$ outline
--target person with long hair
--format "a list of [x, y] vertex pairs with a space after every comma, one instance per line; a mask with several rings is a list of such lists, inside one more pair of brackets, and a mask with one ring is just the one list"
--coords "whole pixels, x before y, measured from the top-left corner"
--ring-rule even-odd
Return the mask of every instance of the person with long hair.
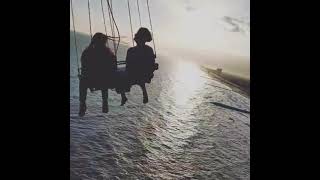
[[92, 37], [90, 45], [83, 51], [81, 58], [81, 73], [79, 87], [79, 99], [80, 101], [79, 116], [84, 116], [87, 108], [86, 103], [87, 89], [94, 90], [101, 90], [102, 96], [102, 112], [107, 114], [108, 110], [108, 89], [114, 88], [114, 80], [116, 75], [117, 65], [116, 58], [112, 51], [106, 45], [107, 40], [107, 36], [101, 33], [97, 33]]

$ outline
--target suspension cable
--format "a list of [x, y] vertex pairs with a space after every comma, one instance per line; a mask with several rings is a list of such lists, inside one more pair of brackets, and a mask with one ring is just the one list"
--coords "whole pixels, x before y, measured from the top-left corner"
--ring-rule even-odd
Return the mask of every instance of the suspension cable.
[[[115, 30], [114, 22], [113, 20], [111, 24], [113, 32], [111, 33], [113, 33], [112, 35], [114, 38], [115, 34], [115, 32], [114, 28]], [[113, 2], [114, 1], [110, 0], [110, 4], [111, 14], [113, 14]], [[114, 51], [116, 54], [117, 49], [116, 51], [116, 46], [115, 41], [113, 41], [114, 47]]]
[[72, 0], [70, 0], [71, 4], [72, 19], [73, 25], [74, 40], [76, 53], [77, 61], [78, 76], [79, 78], [80, 72], [79, 59], [77, 45], [76, 34], [76, 30], [74, 21], [74, 17], [73, 6]]
[[152, 22], [150, 12], [149, 4], [149, 0], [147, 0], [148, 13], [149, 17], [151, 32], [152, 37], [153, 41], [153, 43], [155, 55], [156, 58], [156, 50], [154, 37], [153, 33]]
[[134, 44], [133, 31], [132, 27], [131, 14], [129, 0], [127, 0], [128, 8], [129, 15], [130, 25], [131, 31], [132, 43], [134, 47]]
[[[117, 25], [115, 21], [113, 13], [112, 8], [110, 5], [109, 0], [106, 0], [108, 4], [109, 11], [115, 27], [116, 27], [117, 32], [118, 36], [118, 37], [113, 36], [113, 38], [118, 38], [117, 42], [118, 40], [117, 47], [115, 49], [115, 55], [117, 59], [117, 52], [119, 47], [120, 41], [120, 33]], [[115, 40], [113, 40], [113, 41], [115, 45]], [[111, 0], [111, 4], [112, 2], [112, 0]]]
[[[106, 36], [108, 37], [106, 23], [105, 19], [105, 15], [103, 7], [103, 0], [101, 0], [101, 5], [103, 17], [104, 27]], [[109, 43], [107, 38], [107, 47], [109, 47]]]
[[89, 14], [88, 12], [89, 16], [89, 20], [90, 30], [90, 35], [92, 39], [92, 31], [91, 22], [91, 18], [90, 5], [90, 0], [88, 0], [88, 10]]
[[139, 19], [140, 27], [142, 27], [141, 23], [142, 24], [141, 22], [141, 18], [139, 4], [139, 0], [136, 0], [137, 4], [138, 11]]
[[[112, 23], [111, 11], [112, 11], [110, 7], [110, 3], [109, 0], [106, 0], [108, 7], [109, 23], [110, 21], [111, 36], [114, 37], [115, 36], [113, 22]], [[114, 40], [112, 40], [114, 51], [115, 53], [116, 51], [116, 46]]]

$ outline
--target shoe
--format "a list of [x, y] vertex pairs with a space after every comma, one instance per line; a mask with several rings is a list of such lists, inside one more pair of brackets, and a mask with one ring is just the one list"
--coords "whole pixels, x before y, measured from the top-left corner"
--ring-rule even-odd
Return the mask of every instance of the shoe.
[[79, 114], [80, 117], [83, 117], [85, 114], [87, 108], [86, 103], [80, 103]]
[[147, 97], [143, 97], [143, 102], [144, 104], [148, 103], [148, 97], [146, 96]]
[[121, 106], [122, 106], [126, 103], [128, 99], [125, 97], [126, 98], [122, 98], [121, 101]]
[[103, 114], [104, 113], [108, 113], [108, 109], [109, 111], [108, 106], [108, 102], [103, 102], [102, 109]]

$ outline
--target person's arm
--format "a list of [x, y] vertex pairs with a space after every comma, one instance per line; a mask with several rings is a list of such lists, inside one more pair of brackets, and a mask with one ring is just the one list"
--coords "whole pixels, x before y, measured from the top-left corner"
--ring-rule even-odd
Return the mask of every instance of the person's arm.
[[151, 60], [151, 63], [154, 64], [155, 62], [155, 56], [154, 52], [152, 48], [150, 48], [151, 50], [151, 55], [150, 53], [151, 58], [150, 56]]
[[88, 54], [87, 50], [84, 50], [81, 56], [81, 78], [86, 77], [88, 74], [88, 64], [87, 66], [88, 60]]
[[148, 55], [150, 60], [149, 59], [150, 64], [150, 68], [151, 72], [152, 72], [157, 69], [157, 64], [155, 62], [155, 55], [153, 50], [150, 46], [150, 50]]
[[113, 52], [112, 52], [110, 48], [107, 49], [109, 54], [110, 54], [111, 60], [111, 69], [114, 71], [118, 70], [117, 69], [117, 61], [116, 57]]
[[127, 51], [126, 58], [126, 70], [130, 69], [131, 59], [132, 58], [131, 55], [131, 49], [130, 47]]

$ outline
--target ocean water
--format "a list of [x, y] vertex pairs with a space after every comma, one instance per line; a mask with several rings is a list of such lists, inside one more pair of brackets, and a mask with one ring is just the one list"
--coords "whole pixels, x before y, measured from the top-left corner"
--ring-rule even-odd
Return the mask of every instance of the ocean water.
[[[88, 93], [87, 102], [87, 113], [83, 118], [78, 117], [78, 110], [79, 106], [78, 95], [77, 63], [72, 34], [70, 34], [70, 135], [70, 179], [79, 179], [174, 179], [250, 179], [250, 114], [246, 114], [216, 106], [211, 102], [217, 102], [246, 110], [250, 110], [250, 99], [236, 93], [216, 87], [230, 88], [212, 79], [195, 64], [191, 62], [167, 56], [158, 55], [159, 70], [155, 72], [155, 76], [150, 84], [146, 84], [149, 96], [149, 104], [142, 104], [142, 90], [137, 86], [133, 86], [130, 93], [127, 93], [128, 101], [125, 106], [120, 106], [120, 96], [113, 91], [109, 90], [109, 114], [102, 113], [102, 105], [101, 92]], [[78, 34], [79, 47], [80, 51], [88, 44], [89, 40], [87, 36]], [[124, 58], [126, 50], [126, 46], [121, 46], [119, 53], [119, 59]]]

